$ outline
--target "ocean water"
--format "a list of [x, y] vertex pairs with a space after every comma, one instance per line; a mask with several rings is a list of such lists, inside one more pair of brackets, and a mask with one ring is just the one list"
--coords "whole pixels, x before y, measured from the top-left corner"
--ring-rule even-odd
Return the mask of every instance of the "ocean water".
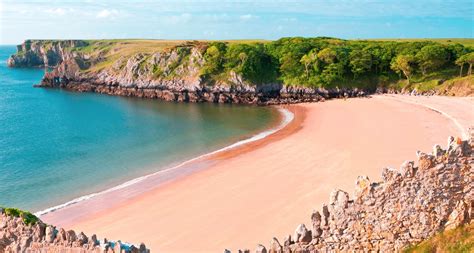
[[278, 114], [275, 110], [267, 107], [203, 104], [185, 104], [135, 98], [118, 97], [89, 93], [78, 93], [55, 89], [33, 88], [32, 85], [39, 82], [44, 72], [42, 69], [10, 68], [6, 67], [6, 58], [15, 52], [15, 46], [0, 46], [0, 206], [12, 206], [34, 211], [39, 211], [91, 193], [104, 190], [137, 177], [149, 174], [186, 160], [227, 146], [263, 131], [276, 120]]

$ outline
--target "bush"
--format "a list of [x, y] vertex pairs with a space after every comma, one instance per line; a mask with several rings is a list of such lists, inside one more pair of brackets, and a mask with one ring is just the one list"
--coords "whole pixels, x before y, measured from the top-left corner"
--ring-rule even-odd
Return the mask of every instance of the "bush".
[[21, 217], [23, 221], [26, 225], [33, 225], [40, 221], [39, 218], [32, 214], [32, 213], [15, 208], [3, 208], [5, 213], [7, 216], [16, 217]]

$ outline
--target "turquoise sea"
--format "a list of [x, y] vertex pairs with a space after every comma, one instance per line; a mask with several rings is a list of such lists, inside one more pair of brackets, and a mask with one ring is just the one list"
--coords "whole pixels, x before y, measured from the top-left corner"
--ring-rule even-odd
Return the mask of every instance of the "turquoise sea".
[[44, 69], [30, 69], [8, 68], [5, 63], [9, 55], [15, 53], [15, 46], [0, 46], [0, 206], [18, 207], [36, 212], [91, 193], [104, 190], [134, 178], [152, 173], [169, 166], [223, 147], [252, 136], [268, 127], [277, 119], [277, 111], [266, 107], [205, 104], [185, 104], [135, 98], [128, 98], [88, 93], [77, 93], [55, 89], [35, 88], [31, 85], [40, 82]]

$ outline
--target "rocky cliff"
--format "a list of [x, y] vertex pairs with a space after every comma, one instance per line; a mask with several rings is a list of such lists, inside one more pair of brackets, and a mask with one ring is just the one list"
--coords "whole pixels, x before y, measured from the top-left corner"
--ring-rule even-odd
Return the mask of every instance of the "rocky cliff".
[[47, 40], [26, 40], [25, 42], [17, 46], [17, 53], [11, 56], [7, 61], [7, 65], [11, 67], [56, 67], [71, 56], [70, 51], [71, 48], [85, 46], [87, 42], [79, 40], [50, 41]]
[[[449, 137], [447, 148], [443, 149], [438, 145], [434, 146], [432, 154], [417, 152], [418, 162], [408, 161], [402, 164], [399, 170], [388, 168], [382, 169], [382, 182], [373, 182], [366, 176], [357, 177], [356, 186], [352, 199], [346, 191], [336, 189], [330, 194], [328, 204], [323, 205], [320, 211], [314, 211], [311, 217], [312, 223], [308, 226], [302, 224], [298, 225], [295, 231], [280, 241], [275, 237], [265, 246], [259, 244], [254, 252], [261, 253], [289, 253], [296, 252], [300, 253], [333, 252], [396, 252], [410, 245], [418, 243], [432, 236], [441, 231], [455, 228], [463, 224], [472, 223], [474, 219], [474, 169], [474, 131], [470, 131], [473, 135], [469, 141]], [[250, 252], [250, 250], [240, 250], [237, 252]]]
[[138, 246], [133, 244], [123, 243], [119, 241], [98, 240], [96, 235], [88, 236], [81, 232], [79, 234], [72, 230], [67, 231], [62, 228], [58, 229], [54, 226], [45, 224], [40, 220], [34, 219], [34, 222], [28, 222], [22, 214], [18, 215], [10, 214], [8, 209], [0, 208], [0, 252], [10, 253], [23, 252], [51, 252], [74, 253], [97, 253], [101, 252], [118, 253], [126, 252], [127, 253], [148, 253], [150, 252], [143, 243]]
[[217, 79], [210, 79], [202, 74], [206, 60], [203, 55], [209, 44], [205, 42], [187, 42], [165, 47], [161, 47], [156, 43], [149, 46], [145, 44], [132, 45], [128, 42], [112, 41], [89, 42], [73, 40], [74, 41], [27, 41], [18, 47], [18, 53], [10, 57], [7, 64], [12, 67], [41, 66], [55, 67], [51, 72], [47, 72], [38, 87], [48, 87], [61, 88], [83, 92], [94, 92], [114, 95], [164, 99], [168, 101], [261, 104], [271, 104], [309, 102], [313, 102], [335, 97], [363, 96], [365, 92], [359, 89], [319, 89], [289, 86], [284, 86], [278, 82], [270, 83], [256, 84], [244, 79], [241, 75], [232, 72], [226, 73]]

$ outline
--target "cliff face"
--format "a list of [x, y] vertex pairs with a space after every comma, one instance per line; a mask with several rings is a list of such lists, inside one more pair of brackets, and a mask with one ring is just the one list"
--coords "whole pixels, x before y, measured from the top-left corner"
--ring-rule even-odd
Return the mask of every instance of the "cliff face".
[[[417, 152], [418, 158], [417, 167], [413, 161], [404, 162], [399, 170], [387, 168], [382, 169], [382, 182], [371, 182], [367, 176], [359, 176], [356, 181], [356, 188], [352, 199], [347, 192], [338, 189], [333, 191], [330, 195], [328, 204], [322, 206], [321, 211], [314, 211], [311, 217], [312, 224], [308, 226], [300, 224], [295, 231], [280, 242], [277, 238], [273, 238], [268, 246], [258, 245], [255, 252], [259, 253], [268, 252], [273, 253], [294, 252], [303, 253], [332, 252], [397, 252], [409, 245], [418, 243], [433, 236], [440, 231], [449, 230], [474, 221], [474, 186], [472, 181], [474, 174], [474, 130], [470, 141], [463, 141], [450, 137], [445, 151], [439, 145], [435, 145], [432, 154]], [[237, 252], [250, 252], [250, 250], [240, 250]]]
[[38, 87], [48, 87], [63, 88], [83, 92], [95, 92], [113, 95], [130, 96], [161, 99], [170, 101], [260, 104], [271, 104], [321, 101], [326, 98], [348, 96], [358, 96], [365, 95], [363, 91], [356, 89], [334, 89], [330, 90], [288, 86], [284, 86], [278, 83], [253, 84], [235, 72], [226, 73], [219, 81], [208, 79], [201, 73], [206, 61], [203, 55], [208, 45], [201, 42], [189, 42], [165, 48], [143, 48], [133, 47], [124, 42], [98, 42], [91, 44], [85, 41], [27, 41], [18, 47], [18, 53], [10, 57], [8, 64], [12, 67], [22, 67], [43, 66], [54, 67], [52, 72], [46, 73]]
[[117, 241], [98, 240], [96, 235], [88, 237], [83, 233], [77, 233], [72, 230], [66, 231], [44, 223], [39, 220], [33, 224], [27, 224], [21, 217], [17, 217], [7, 214], [4, 209], [0, 208], [0, 252], [10, 253], [21, 252], [54, 252], [75, 253], [79, 252], [84, 253], [97, 253], [101, 252], [116, 253], [149, 253], [150, 251], [142, 244], [138, 246], [132, 244], [124, 243]]
[[84, 46], [87, 44], [85, 41], [77, 40], [51, 41], [43, 40], [27, 40], [22, 44], [17, 46], [17, 54], [11, 56], [7, 61], [7, 65], [11, 67], [55, 67], [62, 63], [66, 59], [70, 58], [72, 54], [70, 54], [69, 48]]

